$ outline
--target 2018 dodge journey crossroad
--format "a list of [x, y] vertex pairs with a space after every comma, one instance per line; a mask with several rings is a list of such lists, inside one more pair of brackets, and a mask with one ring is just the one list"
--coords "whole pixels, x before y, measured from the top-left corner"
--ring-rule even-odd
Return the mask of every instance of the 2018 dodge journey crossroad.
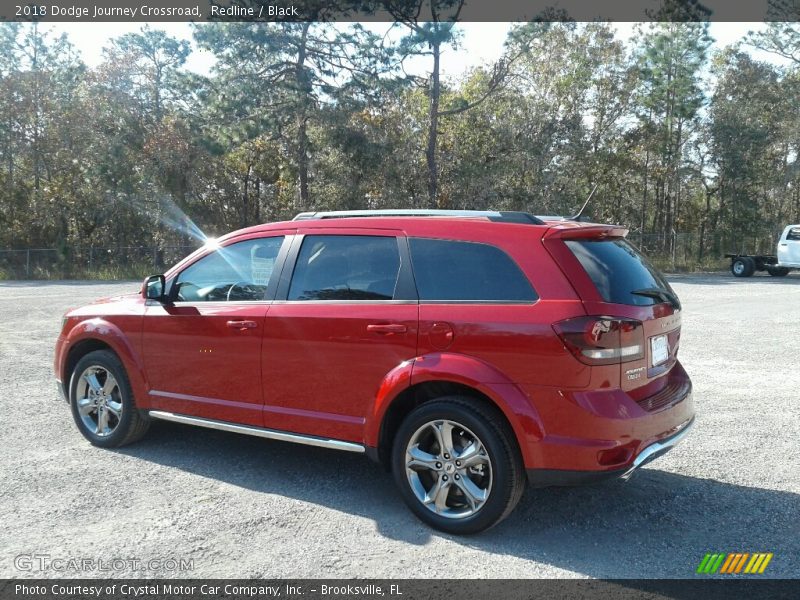
[[462, 211], [367, 211], [301, 214], [293, 221], [254, 226], [210, 242], [162, 275], [147, 278], [140, 293], [104, 299], [66, 314], [55, 352], [55, 376], [81, 433], [95, 446], [116, 447], [141, 439], [153, 418], [366, 454], [391, 470], [404, 500], [418, 517], [434, 527], [453, 533], [475, 533], [496, 524], [513, 510], [526, 486], [568, 485], [613, 477], [627, 478], [638, 467], [675, 445], [688, 431], [694, 418], [691, 382], [677, 358], [681, 328], [681, 304], [665, 279], [626, 239], [622, 227], [534, 217], [526, 213]]

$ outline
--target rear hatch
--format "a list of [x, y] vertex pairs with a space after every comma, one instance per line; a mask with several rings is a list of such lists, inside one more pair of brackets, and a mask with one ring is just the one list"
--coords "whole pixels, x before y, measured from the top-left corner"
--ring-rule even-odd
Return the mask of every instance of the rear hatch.
[[554, 257], [583, 301], [587, 314], [585, 319], [556, 325], [556, 330], [582, 362], [619, 367], [619, 387], [624, 390], [647, 410], [659, 410], [680, 395], [681, 390], [666, 388], [688, 386], [688, 380], [672, 380], [667, 376], [676, 364], [680, 340], [681, 310], [679, 299], [664, 277], [625, 237], [627, 231], [615, 226], [573, 225], [550, 228], [544, 237], [545, 245]]

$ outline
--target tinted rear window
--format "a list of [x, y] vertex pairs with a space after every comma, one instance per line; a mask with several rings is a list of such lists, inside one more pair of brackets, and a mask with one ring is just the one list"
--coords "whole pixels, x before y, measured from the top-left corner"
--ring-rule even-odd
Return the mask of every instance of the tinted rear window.
[[602, 298], [607, 302], [631, 305], [653, 305], [660, 301], [655, 298], [630, 293], [636, 290], [661, 289], [673, 292], [664, 278], [637, 249], [624, 239], [613, 240], [569, 240], [565, 242], [581, 264], [595, 285]]
[[527, 279], [515, 262], [503, 250], [487, 244], [446, 240], [411, 238], [410, 243], [412, 263], [420, 300], [425, 301], [486, 301], [509, 302], [531, 302], [536, 300], [537, 296]]
[[800, 241], [800, 227], [796, 228], [794, 228], [790, 229], [787, 235], [787, 240], [792, 241]]

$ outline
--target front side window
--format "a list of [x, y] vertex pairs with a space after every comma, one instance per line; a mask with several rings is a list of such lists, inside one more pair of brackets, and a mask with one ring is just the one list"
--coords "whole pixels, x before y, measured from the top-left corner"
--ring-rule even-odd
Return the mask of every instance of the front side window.
[[791, 229], [790, 229], [787, 235], [787, 240], [790, 241], [800, 241], [800, 227], [796, 227]]
[[526, 277], [514, 261], [502, 250], [489, 244], [435, 239], [410, 238], [411, 258], [420, 301], [499, 302], [534, 302], [537, 296]]
[[263, 301], [284, 236], [274, 237], [253, 239], [232, 244], [218, 249], [202, 258], [188, 267], [179, 274], [175, 284], [176, 299], [180, 301]]
[[304, 238], [297, 260], [289, 291], [288, 300], [390, 300], [394, 298], [400, 267], [400, 259], [396, 237], [335, 235], [309, 235]]

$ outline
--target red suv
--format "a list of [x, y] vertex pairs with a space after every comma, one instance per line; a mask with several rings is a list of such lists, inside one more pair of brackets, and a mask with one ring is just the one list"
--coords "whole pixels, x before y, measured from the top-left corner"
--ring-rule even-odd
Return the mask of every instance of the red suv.
[[106, 299], [67, 313], [56, 347], [55, 372], [61, 394], [68, 399], [78, 429], [94, 445], [114, 448], [140, 439], [153, 418], [366, 454], [390, 469], [410, 510], [429, 525], [453, 533], [474, 533], [496, 524], [514, 509], [528, 481], [535, 486], [576, 484], [610, 477], [628, 478], [635, 469], [672, 447], [687, 434], [694, 417], [690, 380], [677, 359], [681, 321], [680, 302], [661, 274], [625, 239], [626, 231], [620, 227], [534, 217], [526, 213], [461, 211], [370, 211], [302, 214], [293, 221], [256, 226], [233, 233], [203, 247], [163, 274], [147, 278], [140, 293]]

